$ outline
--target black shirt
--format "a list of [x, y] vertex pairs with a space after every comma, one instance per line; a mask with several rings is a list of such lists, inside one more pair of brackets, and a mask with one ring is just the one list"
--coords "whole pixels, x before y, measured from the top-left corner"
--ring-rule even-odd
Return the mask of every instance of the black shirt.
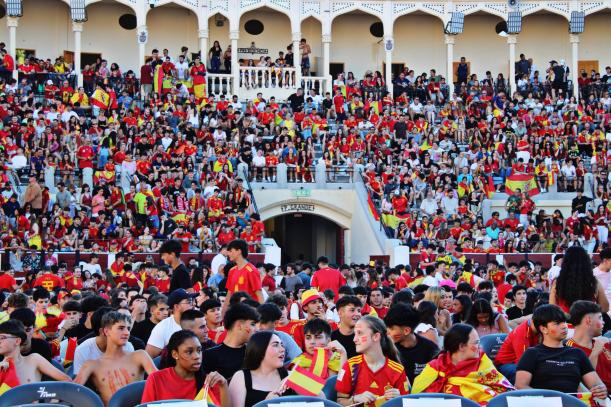
[[420, 374], [427, 364], [439, 354], [439, 348], [435, 343], [416, 334], [416, 343], [414, 347], [410, 348], [406, 348], [398, 343], [395, 344], [406, 373], [410, 383], [414, 383], [414, 378]]
[[527, 307], [523, 309], [521, 309], [518, 307], [514, 305], [506, 310], [506, 315], [508, 319], [508, 320], [512, 320], [526, 316], [532, 314], [532, 310], [531, 310]]
[[145, 343], [147, 343], [152, 331], [156, 324], [155, 324], [148, 318], [140, 322], [136, 322], [133, 327], [131, 331], [131, 335], [137, 337]]
[[581, 197], [577, 197], [573, 198], [572, 203], [572, 212], [578, 211], [580, 213], [585, 213], [587, 203], [593, 200], [594, 199], [582, 195]]
[[351, 358], [358, 355], [354, 341], [354, 333], [350, 335], [344, 335], [338, 330], [332, 331], [331, 338], [333, 340], [337, 340], [345, 349], [347, 353], [347, 358]]
[[79, 340], [93, 332], [92, 329], [85, 327], [84, 323], [79, 323], [79, 324], [72, 328], [68, 329], [65, 333], [64, 337], [66, 338], [70, 338], [75, 337]]
[[532, 377], [530, 387], [537, 389], [543, 389], [554, 390], [566, 393], [574, 393], [578, 391], [578, 387], [584, 375], [594, 371], [591, 363], [586, 355], [581, 349], [570, 347], [552, 348], [539, 344], [526, 350], [517, 365], [517, 371], [521, 370], [531, 373]]
[[170, 292], [171, 292], [179, 288], [187, 289], [191, 287], [191, 283], [188, 270], [182, 262], [173, 272], [170, 284]]
[[295, 93], [291, 95], [290, 95], [287, 100], [289, 103], [293, 112], [296, 112], [302, 108], [304, 104], [304, 95], [298, 95]]
[[219, 373], [229, 381], [232, 377], [234, 373], [241, 369], [245, 355], [246, 345], [239, 348], [232, 348], [223, 343], [219, 345], [204, 351], [202, 357], [202, 367], [205, 372], [208, 373], [215, 371]]

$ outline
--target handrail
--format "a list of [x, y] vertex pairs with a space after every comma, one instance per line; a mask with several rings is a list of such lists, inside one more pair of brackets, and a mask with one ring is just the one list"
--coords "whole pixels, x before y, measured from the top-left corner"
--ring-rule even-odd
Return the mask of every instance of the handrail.
[[[385, 235], [389, 238], [392, 239], [396, 237], [390, 234], [388, 225], [385, 223], [383, 215], [380, 208], [379, 218], [380, 226], [380, 230], [383, 230]], [[363, 185], [366, 185], [366, 181], [363, 176], [362, 170], [359, 174], [361, 178]], [[365, 188], [368, 198], [371, 196], [369, 191], [368, 191], [366, 187]], [[378, 210], [378, 207], [373, 209]]]

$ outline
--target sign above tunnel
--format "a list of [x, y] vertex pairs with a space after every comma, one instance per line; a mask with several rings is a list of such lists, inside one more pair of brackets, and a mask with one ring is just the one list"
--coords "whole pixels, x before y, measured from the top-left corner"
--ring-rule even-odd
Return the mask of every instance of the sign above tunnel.
[[315, 212], [316, 208], [314, 204], [297, 203], [294, 203], [290, 204], [285, 204], [281, 205], [281, 212], [283, 213], [298, 212]]

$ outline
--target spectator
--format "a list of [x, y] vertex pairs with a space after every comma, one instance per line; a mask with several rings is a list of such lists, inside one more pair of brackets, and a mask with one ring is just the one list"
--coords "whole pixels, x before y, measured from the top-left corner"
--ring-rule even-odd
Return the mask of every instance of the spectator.
[[152, 330], [146, 345], [146, 351], [152, 358], [159, 356], [162, 350], [164, 349], [173, 333], [181, 330], [180, 322], [182, 313], [193, 308], [193, 299], [196, 294], [189, 294], [183, 289], [176, 289], [169, 294], [167, 301], [168, 309], [172, 311], [171, 315], [157, 323]]

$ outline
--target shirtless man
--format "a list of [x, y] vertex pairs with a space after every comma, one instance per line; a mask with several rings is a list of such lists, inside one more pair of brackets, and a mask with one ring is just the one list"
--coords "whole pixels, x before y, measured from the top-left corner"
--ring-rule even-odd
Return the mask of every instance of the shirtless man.
[[121, 388], [134, 382], [143, 380], [145, 372], [149, 374], [158, 370], [150, 357], [143, 349], [132, 352], [125, 352], [123, 348], [129, 339], [131, 324], [131, 317], [116, 311], [111, 311], [102, 317], [102, 331], [107, 340], [106, 349], [101, 359], [88, 361], [84, 363], [74, 381], [79, 384], [85, 385], [86, 381], [91, 377], [106, 406], [111, 397]]
[[20, 321], [14, 320], [10, 320], [0, 324], [0, 355], [4, 356], [4, 361], [0, 363], [0, 369], [5, 370], [9, 368], [9, 361], [13, 361], [16, 372], [20, 384], [40, 382], [43, 374], [57, 381], [71, 381], [70, 377], [63, 372], [57, 369], [48, 361], [37, 353], [33, 353], [27, 356], [22, 356], [20, 346], [26, 341], [27, 337], [24, 326]]

